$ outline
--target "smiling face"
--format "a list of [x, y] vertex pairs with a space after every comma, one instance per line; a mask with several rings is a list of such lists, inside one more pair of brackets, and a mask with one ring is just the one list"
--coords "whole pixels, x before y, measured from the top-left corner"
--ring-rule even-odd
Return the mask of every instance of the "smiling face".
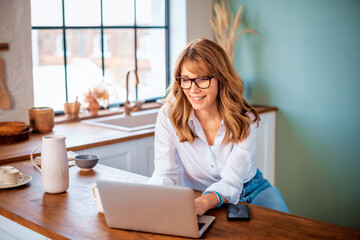
[[[211, 113], [217, 112], [217, 104], [216, 100], [218, 93], [218, 81], [214, 76], [211, 80], [210, 87], [206, 89], [201, 89], [193, 82], [189, 90], [183, 89], [183, 91], [196, 113], [197, 112], [205, 111]], [[191, 65], [193, 63], [184, 62], [181, 68], [181, 77], [192, 78], [197, 78], [203, 75], [196, 75], [192, 73], [190, 69], [195, 69], [195, 66]], [[202, 70], [206, 67], [202, 64], [197, 64]], [[205, 72], [207, 71], [202, 71]]]

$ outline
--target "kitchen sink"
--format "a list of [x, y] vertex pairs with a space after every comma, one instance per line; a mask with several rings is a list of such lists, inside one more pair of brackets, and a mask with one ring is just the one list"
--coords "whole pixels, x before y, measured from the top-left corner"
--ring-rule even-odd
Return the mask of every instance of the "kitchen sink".
[[118, 115], [106, 117], [98, 118], [87, 120], [83, 120], [82, 123], [99, 126], [109, 128], [121, 130], [126, 131], [133, 131], [155, 127], [155, 125], [159, 109], [154, 109], [150, 110], [135, 112], [131, 113], [131, 116], [125, 116], [125, 114]]

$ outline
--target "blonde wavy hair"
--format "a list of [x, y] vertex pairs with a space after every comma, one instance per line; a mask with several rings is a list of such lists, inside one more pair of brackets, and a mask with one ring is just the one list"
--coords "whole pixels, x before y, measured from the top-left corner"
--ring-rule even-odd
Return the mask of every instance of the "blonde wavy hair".
[[[213, 41], [203, 38], [190, 42], [181, 53], [177, 60], [174, 71], [174, 80], [167, 90], [168, 95], [165, 100], [168, 104], [167, 109], [168, 115], [172, 123], [181, 142], [193, 142], [197, 136], [190, 128], [188, 122], [193, 108], [187, 98], [175, 77], [181, 76], [181, 68], [185, 62], [190, 72], [198, 76], [214, 76], [218, 81], [218, 85], [219, 89], [216, 101], [219, 112], [221, 114], [226, 130], [223, 144], [227, 144], [231, 142], [238, 143], [247, 138], [250, 132], [250, 125], [254, 122], [258, 123], [260, 119], [259, 115], [251, 105], [247, 102], [243, 96], [244, 92], [244, 86], [242, 80], [233, 67], [229, 58], [223, 48]], [[249, 115], [254, 115], [251, 120]]]

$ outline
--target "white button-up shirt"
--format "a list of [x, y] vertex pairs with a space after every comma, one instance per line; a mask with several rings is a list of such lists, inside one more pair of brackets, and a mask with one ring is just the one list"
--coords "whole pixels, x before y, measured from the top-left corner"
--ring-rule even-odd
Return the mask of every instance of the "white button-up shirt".
[[152, 184], [167, 185], [175, 185], [177, 177], [181, 170], [183, 174], [183, 182], [184, 186], [201, 191], [216, 191], [226, 198], [229, 203], [236, 204], [239, 200], [243, 185], [255, 176], [257, 168], [255, 162], [257, 123], [251, 124], [250, 134], [246, 139], [241, 142], [236, 144], [230, 143], [226, 145], [222, 144], [225, 134], [225, 127], [222, 121], [220, 126], [213, 145], [209, 145], [199, 121], [196, 117], [193, 110], [189, 120], [189, 125], [193, 132], [198, 136], [193, 143], [187, 142], [180, 142], [175, 130], [172, 125], [170, 118], [164, 112], [166, 104], [160, 109], [155, 128], [155, 141], [154, 145], [155, 149], [155, 170], [148, 183]]

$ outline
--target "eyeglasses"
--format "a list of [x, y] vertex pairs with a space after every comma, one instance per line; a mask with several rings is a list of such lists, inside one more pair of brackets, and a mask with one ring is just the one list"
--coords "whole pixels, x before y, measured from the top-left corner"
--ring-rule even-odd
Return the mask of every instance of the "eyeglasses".
[[187, 90], [191, 88], [192, 84], [193, 81], [197, 87], [201, 89], [206, 89], [210, 87], [211, 81], [211, 79], [215, 76], [203, 76], [195, 78], [191, 78], [181, 77], [176, 77], [176, 78], [181, 88]]

